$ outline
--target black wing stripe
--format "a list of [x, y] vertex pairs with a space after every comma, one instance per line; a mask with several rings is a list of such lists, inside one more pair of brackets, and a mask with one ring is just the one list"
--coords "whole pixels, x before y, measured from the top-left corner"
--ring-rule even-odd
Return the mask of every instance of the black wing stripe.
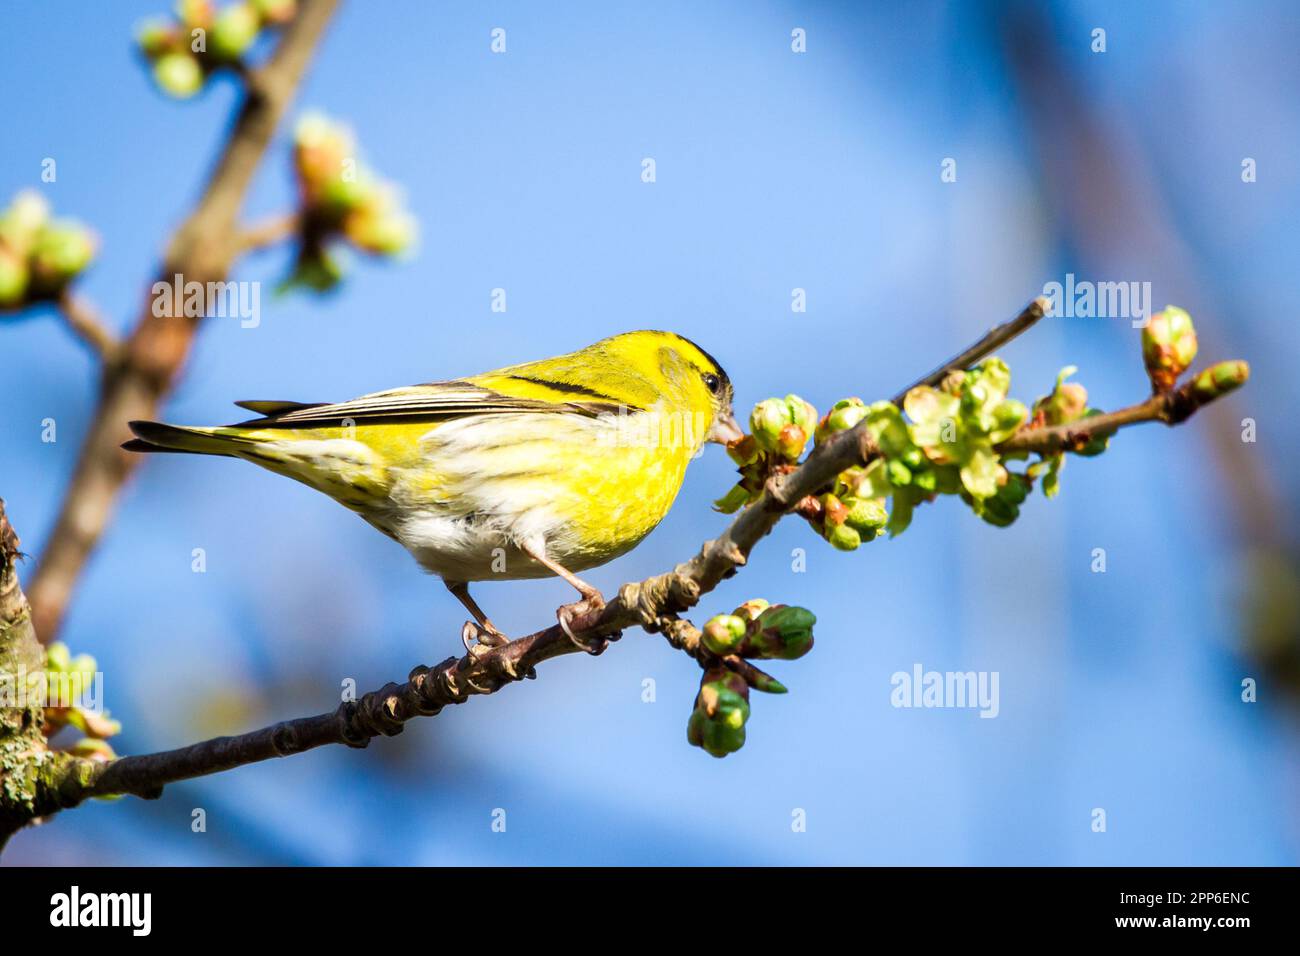
[[[535, 385], [568, 394], [580, 395], [617, 408], [619, 403], [615, 397], [576, 383], [544, 379], [521, 375], [510, 375], [509, 379]], [[628, 405], [629, 412], [642, 410]]]

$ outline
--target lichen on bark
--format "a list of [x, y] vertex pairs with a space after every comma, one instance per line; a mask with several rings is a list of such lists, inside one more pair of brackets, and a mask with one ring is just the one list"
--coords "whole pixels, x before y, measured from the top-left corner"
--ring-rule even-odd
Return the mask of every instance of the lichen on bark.
[[24, 693], [25, 676], [43, 669], [44, 655], [32, 625], [30, 609], [18, 581], [17, 566], [21, 556], [18, 538], [9, 524], [0, 500], [0, 683], [0, 697], [3, 701], [0, 711], [0, 848], [14, 832], [46, 811], [59, 762], [48, 750], [43, 732], [43, 710], [39, 701]]

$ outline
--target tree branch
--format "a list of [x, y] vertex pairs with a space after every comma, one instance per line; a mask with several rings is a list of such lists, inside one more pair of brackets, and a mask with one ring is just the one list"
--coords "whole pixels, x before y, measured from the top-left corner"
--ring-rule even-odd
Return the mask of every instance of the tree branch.
[[1033, 326], [1050, 311], [1050, 301], [1044, 296], [1039, 296], [1029, 303], [1016, 318], [996, 327], [966, 350], [903, 389], [891, 399], [892, 403], [901, 407], [906, 396], [911, 389], [922, 386], [937, 387], [950, 372], [969, 368]]
[[[107, 525], [122, 485], [135, 467], [135, 458], [118, 447], [128, 438], [127, 420], [156, 418], [159, 403], [173, 387], [188, 357], [200, 319], [178, 315], [154, 316], [152, 296], [145, 296], [137, 323], [125, 343], [105, 366], [98, 403], [54, 528], [29, 588], [37, 632], [46, 643], [57, 635], [77, 578]], [[279, 45], [263, 67], [249, 72], [245, 96], [221, 156], [194, 210], [175, 233], [168, 246], [157, 280], [170, 284], [176, 274], [197, 282], [224, 281], [235, 256], [242, 250], [235, 220], [251, 179], [289, 103], [306, 66], [336, 6], [338, 0], [301, 0], [297, 17], [285, 28]]]
[[[20, 706], [0, 706], [0, 851], [14, 832], [58, 806], [50, 797], [61, 786], [54, 780], [54, 758], [47, 750], [42, 732], [42, 712], [39, 704], [22, 698]], [[5, 514], [4, 503], [0, 500], [0, 677], [13, 682], [5, 691], [16, 691], [19, 679], [42, 669], [44, 656], [33, 629], [29, 607], [18, 580], [16, 566], [21, 556], [18, 539]], [[65, 767], [58, 767], [57, 776], [72, 780]]]
[[1097, 438], [1110, 436], [1122, 428], [1141, 423], [1158, 421], [1170, 426], [1179, 424], [1220, 396], [1199, 391], [1194, 379], [1170, 391], [1155, 394], [1145, 401], [1114, 412], [1101, 414], [1053, 427], [1035, 427], [1029, 424], [996, 448], [1001, 453], [1035, 453], [1045, 456], [1082, 449]]
[[[58, 787], [62, 799], [79, 801], [93, 796], [123, 793], [157, 797], [165, 784], [332, 744], [365, 747], [374, 736], [395, 736], [412, 717], [437, 715], [445, 706], [463, 703], [474, 696], [493, 693], [510, 683], [534, 676], [538, 663], [583, 650], [597, 655], [628, 626], [639, 626], [652, 633], [664, 630], [670, 642], [707, 666], [718, 659], [702, 646], [697, 630], [675, 616], [693, 607], [703, 595], [746, 563], [750, 551], [797, 501], [821, 487], [846, 468], [868, 462], [876, 453], [874, 441], [863, 425], [835, 436], [814, 450], [798, 469], [770, 481], [762, 497], [738, 516], [718, 539], [706, 542], [696, 556], [672, 571], [622, 586], [613, 601], [571, 622], [568, 633], [558, 624], [491, 649], [478, 645], [461, 657], [451, 657], [432, 668], [416, 667], [403, 684], [391, 683], [329, 713], [289, 720], [244, 735], [217, 738], [172, 751], [128, 757], [82, 769], [82, 783]], [[742, 659], [729, 657], [719, 662], [739, 673], [766, 676]]]
[[237, 253], [241, 255], [267, 248], [293, 236], [301, 229], [302, 217], [297, 212], [268, 218], [245, 228], [240, 232], [235, 241]]
[[[680, 616], [746, 563], [752, 550], [786, 514], [798, 513], [811, 496], [830, 486], [840, 471], [872, 461], [880, 453], [865, 421], [816, 445], [800, 465], [769, 478], [759, 499], [742, 511], [718, 538], [705, 542], [697, 555], [668, 572], [621, 586], [613, 600], [568, 622], [567, 629], [559, 623], [494, 648], [469, 643], [473, 625], [465, 624], [466, 655], [450, 657], [434, 667], [417, 666], [403, 683], [391, 683], [327, 713], [284, 721], [243, 735], [216, 738], [170, 751], [119, 758], [106, 763], [60, 754], [49, 754], [39, 773], [30, 774], [30, 797], [10, 824], [17, 824], [79, 804], [90, 797], [120, 794], [157, 798], [165, 785], [331, 744], [365, 747], [373, 737], [399, 734], [409, 719], [438, 714], [444, 707], [493, 693], [514, 682], [535, 676], [539, 663], [583, 650], [598, 655], [629, 626], [664, 634], [670, 645], [694, 657], [706, 672], [720, 665], [740, 674], [750, 686], [781, 687], [749, 661], [733, 656], [720, 658], [704, 647], [699, 630]], [[1157, 420], [1176, 425], [1220, 394], [1197, 388], [1196, 381], [1121, 411], [1054, 428], [1026, 428], [998, 447], [999, 452], [1035, 452], [1046, 455], [1082, 447], [1094, 438], [1140, 422]], [[1032, 326], [1044, 313], [1038, 299], [1014, 321], [999, 328], [918, 383], [927, 383], [980, 358]], [[0, 610], [25, 607], [12, 570], [0, 579]], [[0, 509], [0, 542], [12, 537]], [[27, 657], [38, 646], [26, 622]], [[0, 815], [0, 841], [6, 820]]]
[[[463, 703], [473, 696], [490, 694], [515, 681], [535, 676], [537, 664], [582, 650], [598, 654], [627, 627], [638, 626], [649, 632], [662, 632], [671, 645], [693, 656], [707, 670], [718, 662], [754, 682], [768, 677], [752, 664], [735, 656], [719, 660], [701, 644], [699, 631], [678, 616], [745, 564], [751, 551], [788, 512], [831, 483], [840, 471], [868, 462], [879, 452], [864, 423], [818, 444], [798, 468], [770, 478], [760, 499], [742, 511], [716, 540], [707, 541], [696, 556], [666, 573], [622, 586], [612, 601], [570, 622], [568, 634], [559, 623], [493, 649], [477, 646], [461, 657], [451, 657], [432, 668], [417, 666], [403, 684], [391, 683], [324, 714], [284, 721], [243, 735], [217, 738], [170, 751], [120, 758], [110, 763], [78, 768], [81, 782], [55, 788], [67, 807], [93, 796], [123, 793], [156, 798], [166, 784], [333, 744], [363, 747], [375, 736], [395, 736], [412, 717], [437, 715], [445, 706]], [[1016, 319], [999, 327], [941, 367], [944, 372], [979, 358], [1030, 328], [1044, 312], [1037, 299]]]
[[70, 287], [65, 287], [56, 302], [64, 320], [71, 330], [93, 350], [101, 362], [106, 364], [115, 361], [121, 347], [119, 340], [104, 324], [97, 309], [84, 297], [73, 292]]

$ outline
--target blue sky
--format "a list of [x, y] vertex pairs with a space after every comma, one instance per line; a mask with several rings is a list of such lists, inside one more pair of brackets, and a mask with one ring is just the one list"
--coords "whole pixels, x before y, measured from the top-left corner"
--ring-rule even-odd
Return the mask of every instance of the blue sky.
[[[599, 660], [574, 657], [547, 664], [538, 680], [448, 711], [360, 752], [334, 748], [170, 788], [161, 801], [96, 804], [14, 839], [14, 860], [117, 863], [1254, 864], [1297, 862], [1295, 728], [1273, 687], [1243, 705], [1239, 681], [1260, 672], [1242, 652], [1236, 600], [1246, 541], [1234, 526], [1215, 446], [1251, 415], [1282, 499], [1296, 490], [1294, 432], [1278, 411], [1295, 406], [1297, 205], [1296, 14], [1287, 4], [777, 4], [427, 3], [345, 3], [310, 68], [291, 115], [318, 108], [353, 125], [370, 165], [402, 185], [423, 237], [416, 257], [393, 265], [359, 260], [337, 295], [265, 297], [260, 327], [212, 319], [164, 416], [196, 424], [231, 420], [234, 399], [337, 400], [380, 388], [453, 377], [572, 349], [621, 330], [666, 327], [697, 340], [727, 366], [741, 406], [794, 390], [823, 409], [843, 396], [886, 397], [1071, 272], [1084, 279], [1152, 281], [1157, 306], [1176, 301], [1196, 315], [1206, 356], [1250, 359], [1255, 378], [1224, 415], [1121, 435], [1102, 459], [1070, 461], [1058, 500], [1033, 497], [1014, 528], [991, 529], [948, 500], [921, 511], [908, 534], [844, 556], [788, 521], [701, 607], [700, 619], [753, 596], [811, 607], [819, 616], [815, 651], [776, 670], [792, 693], [755, 700], [745, 750], [716, 762], [684, 741], [699, 669], [656, 637], [631, 632]], [[343, 678], [372, 689], [456, 650], [463, 611], [401, 549], [325, 498], [236, 461], [166, 456], [145, 463], [87, 573], [68, 620], [67, 641], [101, 660], [123, 752], [140, 753], [335, 707]], [[197, 194], [238, 98], [225, 78], [188, 104], [160, 97], [131, 49], [132, 26], [162, 3], [6, 5], [0, 15], [0, 79], [9, 99], [0, 160], [0, 199], [29, 186], [100, 232], [103, 250], [81, 285], [119, 329], [132, 321], [166, 237]], [[2, 497], [30, 552], [39, 553], [88, 422], [97, 383], [90, 359], [48, 313], [0, 321], [9, 388], [0, 410]], [[1069, 363], [1103, 408], [1139, 400], [1145, 388], [1136, 335], [1124, 319], [1053, 319], [1006, 350], [1019, 397], [1031, 400]], [[1081, 103], [1106, 135], [1106, 153], [1060, 157], [1042, 138], [999, 36], [1007, 17], [1044, 8], [1038, 39], [1079, 96], [1056, 107], [1068, 130]], [[586, 576], [603, 589], [670, 568], [724, 526], [708, 506], [733, 480], [716, 447], [694, 464], [673, 513], [635, 552]], [[919, 663], [928, 669], [998, 671], [1001, 714], [891, 708], [890, 675]], [[1090, 233], [1084, 179], [1111, 163], [1137, 182], [1167, 228], [1159, 256], [1126, 211]], [[570, 593], [560, 581], [484, 584], [478, 596], [507, 633], [536, 629]], [[292, 203], [288, 124], [268, 154], [244, 210], [250, 221]], [[241, 262], [236, 277], [275, 285], [288, 255], [274, 250]], [[490, 53], [491, 28], [507, 29], [507, 53]], [[43, 158], [58, 160], [57, 182], [39, 182]], [[44, 417], [58, 421], [58, 442], [39, 441]], [[1240, 182], [1245, 156], [1258, 160], [1258, 182]], [[790, 311], [794, 287], [807, 289], [807, 313]], [[807, 53], [791, 53], [793, 28], [807, 30]], [[508, 290], [508, 312], [489, 310], [496, 287]], [[957, 182], [940, 182], [940, 162], [956, 159]], [[1107, 52], [1090, 52], [1095, 27], [1107, 29]], [[208, 832], [191, 832], [194, 808], [207, 810]], [[191, 573], [194, 547], [206, 550], [207, 573]], [[643, 158], [655, 158], [657, 182], [640, 181]], [[1107, 810], [1107, 833], [1091, 832], [1096, 807]], [[1097, 547], [1107, 550], [1106, 574], [1090, 570]], [[807, 549], [807, 572], [792, 571], [795, 548]], [[495, 808], [507, 811], [506, 833], [490, 829]]]

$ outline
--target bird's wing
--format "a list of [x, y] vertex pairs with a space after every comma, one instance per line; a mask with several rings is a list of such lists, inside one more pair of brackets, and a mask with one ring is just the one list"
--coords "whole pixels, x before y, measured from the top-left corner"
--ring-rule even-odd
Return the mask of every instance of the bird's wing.
[[234, 402], [235, 405], [264, 416], [269, 416], [312, 407], [318, 407], [318, 405], [291, 401], [269, 400], [245, 400]]
[[[262, 418], [239, 423], [240, 427], [275, 428], [304, 428], [337, 427], [346, 422], [371, 424], [408, 421], [443, 421], [471, 415], [515, 413], [566, 413], [592, 417], [620, 411], [618, 404], [579, 393], [566, 392], [549, 384], [518, 382], [518, 387], [488, 388], [463, 381], [452, 381], [399, 388], [367, 395], [345, 402], [329, 404], [312, 404], [271, 401], [244, 401], [237, 405], [265, 414]], [[559, 401], [545, 393], [559, 392]]]

